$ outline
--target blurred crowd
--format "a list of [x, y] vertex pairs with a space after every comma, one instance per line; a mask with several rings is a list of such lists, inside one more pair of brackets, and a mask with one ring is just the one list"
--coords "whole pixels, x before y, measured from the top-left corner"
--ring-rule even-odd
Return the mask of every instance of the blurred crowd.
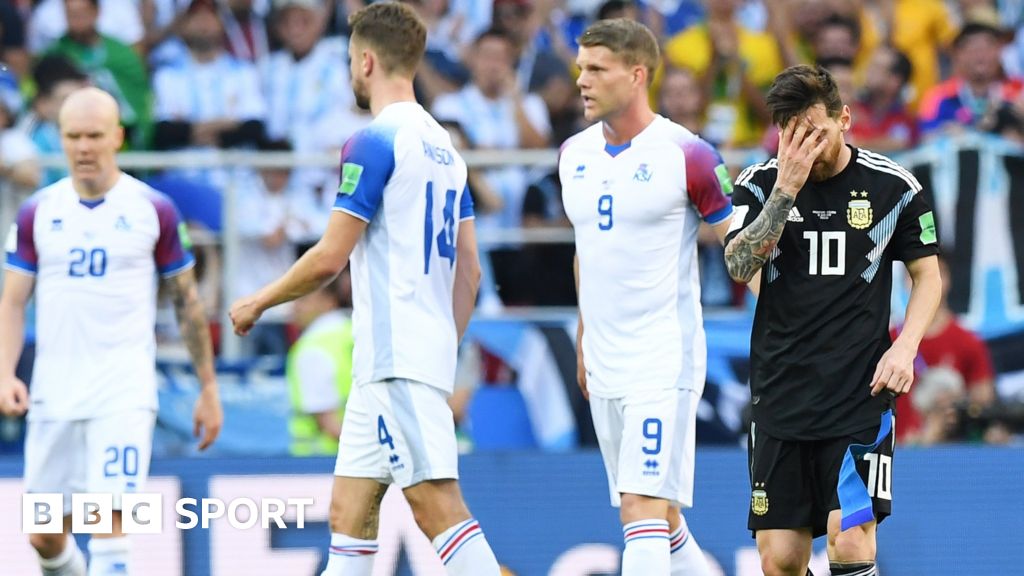
[[[832, 71], [854, 116], [850, 142], [885, 153], [905, 150], [938, 135], [978, 130], [1024, 144], [1024, 0], [409, 0], [429, 26], [427, 54], [415, 81], [420, 102], [447, 127], [462, 150], [553, 149], [585, 125], [575, 83], [575, 40], [594, 19], [622, 17], [644, 21], [660, 38], [664, 58], [650, 89], [650, 101], [661, 114], [689, 128], [725, 152], [740, 150], [773, 154], [779, 137], [768, 121], [765, 94], [776, 74], [789, 65], [814, 62]], [[18, 198], [65, 175], [61, 168], [40, 168], [37, 157], [61, 152], [56, 113], [67, 94], [86, 83], [100, 86], [119, 99], [128, 150], [208, 152], [219, 149], [337, 153], [347, 139], [372, 119], [356, 107], [349, 85], [346, 15], [364, 4], [359, 0], [0, 0], [0, 176], [7, 198]], [[198, 240], [205, 296], [213, 313], [223, 308], [219, 252], [213, 239], [220, 232], [221, 194], [230, 183], [236, 191], [241, 264], [228, 292], [242, 296], [280, 275], [323, 230], [337, 184], [336, 172], [318, 168], [253, 170], [178, 168], [140, 174], [176, 201]], [[575, 305], [571, 244], [509, 244], [484, 245], [484, 306]], [[518, 228], [568, 230], [556, 173], [514, 166], [471, 170], [469, 181], [481, 234]], [[993, 406], [991, 365], [977, 359], [961, 362], [943, 351], [934, 364], [954, 368], [960, 379], [936, 372], [931, 394], [903, 410], [918, 417], [910, 438], [926, 443], [951, 434], [998, 440], [1003, 431], [989, 426], [967, 429], [962, 424]], [[709, 306], [742, 306], [745, 290], [729, 281], [715, 236], [701, 235], [702, 300]], [[280, 307], [247, 342], [250, 354], [283, 354], [294, 339], [303, 311]], [[955, 318], [946, 310], [929, 337], [948, 337]]]
[[[764, 93], [779, 70], [798, 63], [817, 63], [833, 71], [855, 116], [850, 141], [881, 152], [904, 150], [936, 134], [978, 129], [1024, 143], [1024, 0], [410, 0], [429, 26], [428, 53], [416, 80], [419, 100], [443, 122], [462, 149], [554, 148], [584, 125], [574, 82], [576, 38], [595, 19], [621, 17], [643, 20], [660, 37], [665, 61], [651, 85], [650, 100], [662, 114], [684, 125], [724, 151], [735, 149], [774, 151], [778, 134], [769, 125]], [[38, 169], [36, 155], [61, 151], [55, 116], [63, 98], [76, 87], [92, 82], [117, 96], [130, 150], [190, 150], [235, 149], [333, 153], [371, 118], [356, 107], [348, 83], [346, 17], [365, 0], [0, 0], [0, 127], [0, 174], [25, 192], [61, 178], [61, 169]], [[241, 219], [247, 262], [233, 290], [240, 295], [278, 275], [323, 228], [336, 185], [335, 172], [311, 168], [255, 172], [227, 169], [177, 169], [149, 175], [155, 187], [173, 196], [192, 225], [218, 230], [218, 194], [230, 182], [237, 186], [245, 218]], [[574, 301], [568, 245], [488, 244], [486, 305], [571, 305]], [[543, 171], [506, 167], [475, 171], [470, 177], [481, 231], [523, 228], [566, 228], [557, 178]], [[706, 305], [736, 305], [744, 294], [729, 282], [710, 234], [702, 245]]]

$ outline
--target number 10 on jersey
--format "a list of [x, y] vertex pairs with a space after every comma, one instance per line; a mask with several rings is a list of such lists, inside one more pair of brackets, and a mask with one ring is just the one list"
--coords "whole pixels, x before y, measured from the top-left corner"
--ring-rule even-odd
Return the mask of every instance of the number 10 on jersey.
[[846, 246], [846, 233], [842, 231], [828, 231], [819, 233], [815, 231], [804, 231], [803, 238], [809, 242], [809, 275], [837, 275], [841, 276], [845, 274]]

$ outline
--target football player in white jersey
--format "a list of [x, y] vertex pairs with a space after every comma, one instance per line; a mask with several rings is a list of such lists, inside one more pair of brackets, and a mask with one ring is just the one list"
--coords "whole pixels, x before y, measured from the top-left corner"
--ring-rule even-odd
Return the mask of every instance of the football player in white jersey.
[[620, 507], [625, 546], [621, 567], [623, 576], [709, 575], [708, 565], [679, 510], [692, 506], [696, 409], [704, 387], [706, 354], [700, 299], [696, 239], [702, 218], [723, 240], [731, 219], [731, 181], [718, 153], [693, 133], [650, 110], [647, 88], [659, 60], [657, 40], [647, 28], [632, 20], [616, 19], [597, 22], [581, 36], [577, 62], [581, 72], [578, 82], [587, 119], [596, 123], [564, 143], [558, 162], [565, 210], [575, 229], [577, 285], [580, 309], [577, 343], [579, 383], [589, 401], [609, 481], [612, 505]]
[[457, 347], [472, 314], [480, 275], [466, 165], [454, 149], [447, 131], [416, 103], [411, 81], [425, 50], [425, 26], [407, 5], [396, 3], [376, 3], [350, 16], [351, 79], [357, 103], [375, 116], [370, 125], [353, 136], [343, 148], [341, 181], [335, 207], [324, 236], [282, 278], [234, 304], [230, 313], [237, 333], [245, 335], [264, 310], [313, 291], [337, 275], [351, 258], [354, 333], [353, 386], [343, 421], [330, 510], [331, 542], [325, 576], [368, 576], [372, 571], [380, 501], [388, 483], [401, 486], [421, 529], [431, 539], [449, 575], [497, 576], [500, 569], [478, 523], [471, 516], [458, 489], [457, 450], [452, 413], [446, 401], [452, 393]]
[[[21, 207], [6, 243], [6, 271], [0, 307], [0, 412], [28, 416], [25, 449], [25, 483], [27, 492], [64, 493], [65, 533], [30, 535], [44, 575], [85, 576], [84, 556], [70, 536], [71, 493], [93, 492], [113, 494], [112, 533], [92, 535], [88, 576], [129, 575], [129, 544], [121, 531], [120, 502], [122, 494], [142, 491], [148, 473], [157, 402], [154, 325], [159, 274], [163, 288], [172, 296], [181, 330], [202, 388], [194, 410], [195, 434], [205, 431], [199, 447], [204, 450], [219, 434], [222, 416], [206, 316], [199, 298], [189, 243], [178, 212], [170, 200], [119, 169], [115, 155], [124, 140], [116, 100], [105, 92], [91, 86], [71, 94], [60, 109], [59, 126], [71, 175], [33, 194]], [[15, 365], [23, 344], [25, 306], [34, 291], [37, 308], [37, 351], [30, 391], [15, 375]]]

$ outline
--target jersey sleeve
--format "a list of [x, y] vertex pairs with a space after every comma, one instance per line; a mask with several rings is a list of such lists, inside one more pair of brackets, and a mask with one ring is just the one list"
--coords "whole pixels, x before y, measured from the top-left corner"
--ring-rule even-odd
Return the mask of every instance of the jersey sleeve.
[[732, 183], [727, 169], [721, 156], [712, 146], [703, 140], [695, 139], [682, 144], [686, 162], [686, 181], [687, 191], [690, 201], [706, 222], [713, 225], [721, 222], [733, 214], [733, 207], [728, 197], [732, 192]]
[[759, 215], [764, 207], [765, 195], [762, 185], [754, 176], [752, 172], [753, 166], [743, 171], [736, 180], [732, 195], [732, 202], [734, 209], [733, 219], [725, 239], [726, 245], [747, 226], [751, 224]]
[[341, 180], [333, 209], [344, 212], [368, 222], [373, 218], [382, 202], [384, 189], [395, 168], [394, 132], [371, 126], [355, 134], [343, 147], [341, 162]]
[[9, 231], [5, 244], [5, 268], [31, 275], [35, 275], [37, 271], [38, 257], [34, 240], [34, 223], [37, 204], [34, 199], [30, 199], [21, 206]]
[[460, 200], [459, 217], [460, 221], [475, 219], [474, 203], [467, 183], [465, 187]]
[[906, 207], [900, 214], [892, 241], [893, 257], [904, 262], [908, 262], [940, 253], [932, 209], [923, 198], [922, 193], [915, 193]]
[[154, 257], [158, 272], [164, 278], [172, 277], [192, 267], [195, 261], [191, 251], [191, 242], [186, 225], [177, 208], [170, 199], [162, 195], [154, 195], [152, 200], [157, 213], [159, 224], [159, 235], [154, 250]]

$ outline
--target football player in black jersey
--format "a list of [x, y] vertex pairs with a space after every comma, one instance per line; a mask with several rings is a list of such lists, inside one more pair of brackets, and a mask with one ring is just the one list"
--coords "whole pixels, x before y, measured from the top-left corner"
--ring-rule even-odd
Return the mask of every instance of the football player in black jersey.
[[[731, 277], [745, 283], [762, 271], [751, 342], [752, 421], [749, 440], [751, 496], [748, 526], [755, 534], [765, 576], [805, 576], [814, 538], [826, 534], [832, 575], [875, 576], [876, 524], [891, 513], [894, 429], [893, 398], [910, 390], [918, 345], [938, 306], [941, 283], [937, 261], [938, 247], [933, 215], [914, 176], [889, 158], [844, 143], [852, 118], [827, 70], [799, 65], [778, 74], [766, 98], [774, 123], [782, 130], [778, 157], [746, 169], [736, 180], [733, 199], [736, 210], [727, 240], [726, 259]], [[913, 281], [904, 328], [894, 343], [889, 335], [892, 262], [903, 261]]]

